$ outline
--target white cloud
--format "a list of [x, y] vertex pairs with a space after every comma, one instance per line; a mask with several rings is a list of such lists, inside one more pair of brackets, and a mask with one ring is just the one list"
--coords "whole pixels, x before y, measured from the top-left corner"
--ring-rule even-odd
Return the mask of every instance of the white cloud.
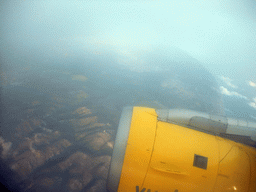
[[231, 79], [227, 77], [221, 76], [220, 79], [221, 79], [229, 86], [233, 88], [237, 88], [237, 86], [236, 86], [230, 82], [234, 81], [232, 80]]
[[256, 109], [256, 103], [254, 102], [249, 103], [250, 106]]
[[251, 81], [248, 82], [250, 86], [255, 87], [256, 87], [256, 83], [255, 83]]
[[249, 105], [254, 108], [256, 109], [256, 96], [254, 99], [253, 97], [253, 102], [250, 102]]
[[222, 94], [230, 96], [234, 96], [239, 97], [245, 99], [247, 99], [247, 97], [240, 94], [238, 92], [230, 91], [226, 88], [222, 86], [220, 88]]

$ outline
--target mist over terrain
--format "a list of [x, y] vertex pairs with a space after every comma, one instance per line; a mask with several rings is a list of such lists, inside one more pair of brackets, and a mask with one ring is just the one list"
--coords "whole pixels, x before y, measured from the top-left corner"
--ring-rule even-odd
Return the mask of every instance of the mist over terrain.
[[[0, 86], [1, 128], [0, 141], [1, 173], [6, 172], [10, 178], [4, 181], [10, 186], [17, 187], [22, 191], [106, 191], [106, 181], [117, 128], [122, 110], [126, 106], [140, 106], [160, 109], [181, 108], [252, 121], [256, 121], [256, 36], [256, 2], [252, 0], [238, 1], [229, 0], [225, 1], [214, 0], [204, 1], [54, 1], [29, 1], [0, 1]], [[243, 138], [249, 145], [256, 146], [249, 139]]]

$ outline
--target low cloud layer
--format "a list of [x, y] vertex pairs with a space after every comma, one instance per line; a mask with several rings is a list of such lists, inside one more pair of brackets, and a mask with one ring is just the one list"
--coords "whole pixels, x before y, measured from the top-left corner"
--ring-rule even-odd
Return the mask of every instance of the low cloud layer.
[[232, 81], [231, 79], [227, 77], [222, 76], [219, 78], [229, 86], [233, 88], [237, 88], [237, 86], [233, 84], [232, 83], [233, 79]]
[[226, 88], [222, 86], [220, 86], [221, 93], [228, 96], [232, 96], [241, 97], [239, 98], [247, 99], [247, 97], [238, 93], [239, 92], [230, 91]]
[[253, 97], [253, 102], [250, 102], [249, 105], [254, 108], [256, 109], [256, 96], [254, 99]]

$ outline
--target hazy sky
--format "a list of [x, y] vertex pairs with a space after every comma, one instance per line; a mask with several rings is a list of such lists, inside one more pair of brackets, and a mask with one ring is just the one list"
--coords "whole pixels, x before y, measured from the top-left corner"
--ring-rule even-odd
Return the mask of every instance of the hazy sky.
[[130, 58], [135, 61], [140, 51], [147, 51], [159, 45], [166, 47], [175, 46], [186, 51], [192, 56], [202, 62], [209, 71], [216, 75], [222, 75], [234, 78], [242, 78], [256, 82], [256, 0], [208, 0], [144, 1], [140, 0], [134, 1], [93, 1], [79, 0], [65, 1], [61, 0], [43, 1], [29, 1], [1, 0], [0, 7], [0, 30], [1, 51], [10, 49], [22, 54], [29, 54], [30, 50], [48, 52], [63, 57], [67, 56], [71, 57], [89, 50], [95, 54], [100, 53], [102, 47], [107, 47], [112, 51]]

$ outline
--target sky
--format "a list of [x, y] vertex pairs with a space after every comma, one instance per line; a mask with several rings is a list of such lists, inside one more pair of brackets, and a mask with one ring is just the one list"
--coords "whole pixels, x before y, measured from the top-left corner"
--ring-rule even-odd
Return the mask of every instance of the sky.
[[[167, 51], [175, 47], [183, 50], [191, 56], [201, 62], [204, 67], [226, 84], [220, 87], [222, 95], [239, 97], [245, 99], [251, 107], [256, 108], [256, 95], [251, 94], [249, 99], [240, 92], [239, 86], [232, 84], [232, 80], [242, 80], [255, 94], [256, 86], [256, 4], [256, 0], [178, 0], [174, 1], [132, 0], [128, 1], [118, 0], [98, 1], [74, 0], [70, 1], [58, 0], [52, 1], [0, 0], [0, 47], [1, 65], [12, 65], [13, 58], [21, 58], [29, 60], [28, 56], [51, 57], [58, 59], [73, 58], [88, 53], [95, 55], [100, 55], [106, 50], [113, 53], [126, 65], [133, 63], [137, 66], [147, 67], [141, 58], [142, 53], [149, 52], [157, 47]], [[151, 69], [157, 70], [157, 66], [150, 66]]]
[[50, 50], [56, 54], [71, 55], [77, 52], [81, 52], [89, 47], [97, 52], [100, 47], [109, 46], [113, 50], [126, 55], [133, 57], [136, 52], [149, 50], [153, 47], [160, 44], [166, 47], [175, 46], [187, 52], [192, 56], [202, 62], [207, 69], [214, 74], [219, 75], [227, 74], [232, 77], [245, 76], [255, 81], [256, 59], [256, 1], [252, 0], [246, 0], [242, 1], [234, 0], [212, 0], [142, 1], [79, 1], [75, 0], [69, 1], [2, 1], [0, 5], [1, 27], [1, 41], [4, 41], [6, 46], [16, 46], [21, 51], [34, 48]]

